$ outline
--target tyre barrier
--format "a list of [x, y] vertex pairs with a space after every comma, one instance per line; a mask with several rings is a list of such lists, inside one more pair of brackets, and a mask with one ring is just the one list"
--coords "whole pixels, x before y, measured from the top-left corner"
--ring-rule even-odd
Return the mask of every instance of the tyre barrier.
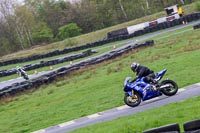
[[123, 28], [121, 29], [112, 31], [107, 33], [107, 37], [110, 38], [111, 38], [122, 35], [128, 35], [128, 31], [127, 28]]
[[82, 50], [95, 47], [104, 45], [105, 44], [116, 41], [116, 39], [110, 38], [106, 39], [104, 39], [96, 41], [97, 42], [88, 43], [84, 45], [68, 48], [66, 48], [62, 50], [57, 50], [44, 54], [34, 55], [22, 58], [10, 59], [11, 60], [1, 61], [0, 64], [0, 68], [1, 66], [5, 66], [7, 65], [20, 63], [25, 62], [41, 59], [55, 56], [63, 54], [65, 54], [73, 52]]
[[193, 27], [194, 30], [200, 28], [200, 23], [195, 25]]
[[142, 132], [144, 133], [163, 133], [161, 132], [166, 133], [180, 133], [180, 129], [179, 124], [175, 123], [176, 124], [165, 125], [167, 126], [162, 126], [157, 128], [153, 128], [145, 131]]
[[194, 120], [186, 122], [183, 124], [184, 130], [185, 131], [187, 132], [185, 133], [200, 133], [200, 119], [196, 119], [198, 120]]
[[75, 47], [63, 49], [64, 50], [55, 50], [55, 51], [44, 54], [35, 55], [27, 57], [22, 58], [14, 59], [9, 60], [0, 62], [0, 66], [4, 66], [12, 64], [22, 63], [23, 62], [27, 62], [29, 61], [41, 59], [55, 56], [63, 54], [66, 54], [71, 52], [78, 51], [94, 47], [103, 45], [107, 43], [112, 42], [113, 39], [103, 39], [105, 40], [101, 40], [91, 43], [90, 43], [83, 45]]
[[128, 38], [133, 37], [139, 36], [142, 35], [153, 32], [164, 29], [172, 27], [177, 25], [184, 24], [187, 22], [191, 22], [197, 20], [199, 20], [200, 18], [200, 12], [195, 12], [197, 13], [193, 13], [179, 18], [180, 19], [175, 19], [171, 21], [166, 21], [161, 23], [155, 24], [157, 25], [152, 25], [145, 27], [143, 28], [145, 29], [138, 30], [133, 33], [127, 35], [126, 32], [122, 32], [127, 30], [123, 29], [112, 31], [116, 34], [113, 34], [113, 37], [110, 31], [108, 34], [108, 38], [115, 38], [119, 37], [120, 38], [122, 36], [128, 36]]
[[128, 34], [127, 29], [128, 28], [125, 28], [109, 32], [107, 38], [105, 39], [99, 40], [95, 42], [84, 44], [86, 45], [75, 46], [77, 47], [66, 48], [62, 50], [56, 50], [48, 53], [36, 55], [28, 56], [28, 57], [12, 59], [0, 62], [0, 66], [5, 66], [7, 65], [21, 63], [44, 58], [51, 57], [58, 55], [64, 54], [76, 51], [82, 50], [99, 46], [101, 46], [108, 43], [117, 41], [127, 39], [138, 36], [153, 32], [163, 29], [169, 28], [178, 25], [183, 24], [183, 22], [189, 22], [200, 19], [200, 12], [195, 12], [197, 13], [193, 13], [186, 16], [184, 16], [178, 19], [176, 19], [172, 21], [168, 21], [152, 26], [147, 27], [142, 30], [137, 31], [131, 34]]
[[[180, 133], [180, 128], [178, 124], [176, 123], [174, 124], [172, 124], [159, 127], [150, 129], [143, 131], [143, 133]], [[196, 119], [198, 120], [194, 120], [188, 121], [184, 123], [183, 124], [184, 133], [200, 133], [200, 119]]]
[[[82, 54], [77, 54], [69, 56], [64, 57], [57, 59], [55, 59], [47, 61], [40, 61], [40, 63], [34, 64], [29, 64], [22, 67], [25, 71], [33, 70], [38, 68], [54, 65], [59, 64], [64, 62], [73, 61], [73, 60], [82, 58], [87, 57], [97, 52], [90, 50], [88, 50], [81, 53]], [[0, 77], [3, 77], [12, 75], [17, 73], [16, 69], [13, 68], [9, 70], [4, 70], [0, 71]]]
[[37, 78], [26, 81], [21, 82], [12, 84], [12, 85], [4, 87], [5, 88], [0, 89], [0, 98], [5, 97], [10, 95], [14, 95], [18, 92], [21, 92], [25, 90], [30, 89], [37, 88], [42, 85], [45, 84], [51, 83], [57, 79], [57, 78], [66, 76], [69, 73], [76, 70], [87, 67], [87, 66], [96, 64], [112, 59], [130, 51], [137, 48], [150, 46], [154, 45], [154, 41], [152, 40], [148, 41], [147, 41], [141, 44], [135, 44], [133, 47], [132, 45], [121, 48], [120, 48], [113, 50], [110, 52], [103, 55], [99, 55], [99, 57], [94, 57], [80, 62], [72, 65], [70, 66], [62, 67], [56, 70], [52, 71]]

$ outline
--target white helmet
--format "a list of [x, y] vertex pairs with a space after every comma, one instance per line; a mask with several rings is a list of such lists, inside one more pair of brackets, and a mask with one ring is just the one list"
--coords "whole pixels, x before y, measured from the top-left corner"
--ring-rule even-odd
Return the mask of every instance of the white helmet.
[[133, 70], [135, 73], [138, 68], [140, 64], [136, 62], [133, 62], [131, 65], [132, 72]]

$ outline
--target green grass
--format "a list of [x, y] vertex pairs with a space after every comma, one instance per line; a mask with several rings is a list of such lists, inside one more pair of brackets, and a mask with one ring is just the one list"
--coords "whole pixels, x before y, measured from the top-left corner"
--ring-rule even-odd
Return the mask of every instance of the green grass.
[[131, 115], [119, 118], [106, 122], [86, 127], [72, 131], [71, 133], [103, 133], [107, 132], [114, 133], [140, 133], [144, 131], [149, 129], [167, 125], [169, 124], [178, 123], [181, 129], [181, 132], [184, 132], [183, 127], [183, 123], [189, 121], [193, 120], [198, 119], [200, 118], [200, 112], [199, 114], [200, 108], [200, 97], [196, 97], [188, 100], [176, 103], [168, 104], [170, 105], [165, 105], [161, 108], [157, 108]]
[[[12, 98], [2, 99], [0, 107], [0, 132], [11, 132], [17, 133], [34, 131], [81, 117], [123, 105], [123, 96], [124, 94], [122, 90], [124, 80], [126, 76], [134, 76], [129, 67], [131, 62], [135, 61], [148, 66], [156, 71], [159, 71], [167, 67], [168, 71], [164, 78], [168, 78], [177, 82], [180, 88], [191, 84], [199, 82], [200, 50], [200, 34], [199, 30], [194, 30], [175, 35], [161, 40], [157, 40], [155, 46], [134, 50], [114, 60], [105, 62], [76, 72], [70, 74], [63, 79], [61, 79], [54, 83], [49, 85], [40, 87], [37, 91], [26, 93]], [[173, 122], [165, 120], [162, 123], [162, 119], [167, 119], [161, 117], [162, 113], [158, 122], [157, 117], [158, 116], [152, 115], [152, 123], [146, 126], [146, 128]], [[180, 118], [179, 113], [173, 115], [173, 117], [177, 122], [188, 119], [194, 119], [190, 116], [184, 119]], [[141, 114], [143, 119], [147, 119], [149, 116], [148, 111], [147, 113]], [[182, 106], [177, 106], [177, 109], [187, 113]], [[191, 100], [189, 107], [196, 104], [196, 100]], [[133, 125], [138, 125], [139, 129], [143, 129], [143, 124], [136, 123]], [[126, 117], [124, 118], [124, 123], [128, 123], [132, 121]], [[167, 105], [168, 110], [173, 110], [174, 105]], [[116, 130], [109, 127], [109, 132], [113, 132]], [[189, 112], [191, 113], [199, 110], [195, 108]], [[117, 122], [113, 122], [115, 126], [119, 126]], [[120, 130], [124, 132], [123, 126]], [[102, 130], [98, 128], [93, 130]], [[137, 117], [131, 116], [131, 117], [135, 118]], [[128, 129], [133, 130], [127, 127]], [[157, 113], [155, 109], [156, 115]]]

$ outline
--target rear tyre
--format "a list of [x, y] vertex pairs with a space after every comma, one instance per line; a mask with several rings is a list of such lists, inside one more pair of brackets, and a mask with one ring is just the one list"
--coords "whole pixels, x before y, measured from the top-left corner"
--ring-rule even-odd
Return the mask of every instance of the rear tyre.
[[[162, 89], [160, 90], [162, 91], [164, 95], [169, 96], [175, 95], [176, 94], [178, 90], [178, 86], [174, 81], [170, 80], [165, 80], [161, 82], [161, 86]], [[163, 88], [162, 88], [163, 87], [162, 86], [167, 86]]]
[[127, 93], [125, 93], [124, 100], [125, 104], [131, 107], [133, 107], [138, 106], [141, 102], [141, 97], [138, 92], [135, 92], [134, 96], [131, 96]]

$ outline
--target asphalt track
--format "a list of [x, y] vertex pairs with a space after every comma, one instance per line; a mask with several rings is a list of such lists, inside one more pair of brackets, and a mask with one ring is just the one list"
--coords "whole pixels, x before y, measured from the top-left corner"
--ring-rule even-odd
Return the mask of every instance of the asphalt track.
[[200, 96], [200, 83], [199, 83], [179, 89], [178, 93], [175, 95], [170, 97], [162, 95], [162, 96], [149, 100], [142, 102], [141, 103], [139, 106], [133, 108], [126, 105], [115, 108], [105, 111], [101, 112], [77, 119], [63, 123], [43, 129], [33, 132], [34, 133], [65, 133], [77, 129], [91, 125], [99, 123], [106, 121], [112, 120], [117, 118], [129, 115], [131, 115], [144, 111], [151, 109], [160, 107], [167, 104], [184, 101], [185, 100], [193, 97]]
[[[102, 122], [106, 121], [133, 114], [158, 107], [171, 103], [182, 101], [192, 97], [199, 96], [200, 96], [200, 83], [199, 83], [183, 88], [184, 89], [179, 89], [178, 93], [174, 96], [170, 97], [164, 96], [158, 97], [151, 100], [145, 101], [147, 102], [142, 102], [138, 107], [132, 108], [125, 105], [120, 107], [114, 108], [113, 109], [101, 112], [85, 117], [66, 122], [61, 124], [50, 127], [33, 132], [36, 133], [64, 133], [83, 127]], [[162, 34], [183, 28], [190, 25], [194, 25], [200, 22], [200, 21], [196, 21], [190, 23], [186, 25], [181, 25], [167, 29], [149, 34], [143, 36], [138, 38], [134, 38], [131, 40], [124, 42], [124, 46], [121, 47], [123, 47], [136, 44], [136, 43], [156, 36]], [[24, 81], [24, 79], [20, 77], [20, 78], [13, 79], [6, 81], [0, 82], [0, 89], [1, 89], [6, 86], [19, 82]], [[49, 73], [51, 71], [45, 71], [41, 72], [36, 75], [34, 74], [29, 76], [30, 79], [39, 77], [41, 75]], [[99, 56], [92, 57], [95, 58], [102, 55], [97, 55]], [[85, 60], [89, 60], [91, 58], [89, 58]], [[108, 47], [113, 47], [111, 46], [105, 46]]]

